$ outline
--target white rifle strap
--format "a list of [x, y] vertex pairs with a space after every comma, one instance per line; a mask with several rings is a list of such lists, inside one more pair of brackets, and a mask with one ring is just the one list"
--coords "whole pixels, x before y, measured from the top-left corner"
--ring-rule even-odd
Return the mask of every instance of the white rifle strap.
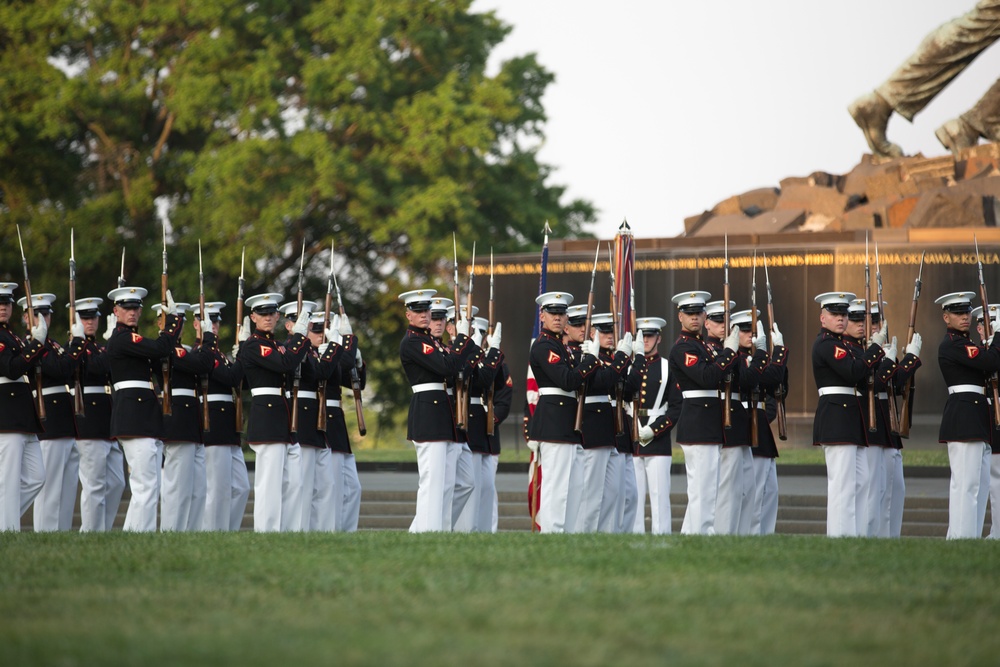
[[655, 399], [653, 408], [647, 414], [646, 425], [650, 425], [653, 421], [666, 412], [663, 402], [666, 389], [669, 383], [668, 362], [666, 358], [661, 357], [661, 380], [659, 389]]

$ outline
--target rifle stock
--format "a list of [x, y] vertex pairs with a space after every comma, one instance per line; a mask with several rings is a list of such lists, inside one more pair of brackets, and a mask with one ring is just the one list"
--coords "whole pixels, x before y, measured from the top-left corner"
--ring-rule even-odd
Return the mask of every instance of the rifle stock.
[[[73, 229], [71, 232], [71, 253], [69, 263], [69, 322], [71, 327], [76, 323], [76, 275], [75, 252], [75, 241]], [[73, 377], [74, 414], [78, 417], [85, 417], [85, 405], [81, 380], [80, 376], [81, 374], [80, 363], [74, 363]]]

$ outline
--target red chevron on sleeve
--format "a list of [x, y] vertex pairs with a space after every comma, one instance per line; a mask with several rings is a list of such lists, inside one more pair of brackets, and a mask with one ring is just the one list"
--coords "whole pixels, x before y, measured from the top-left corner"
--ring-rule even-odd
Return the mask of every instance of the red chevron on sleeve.
[[550, 350], [548, 358], [548, 363], [551, 364], [559, 363], [563, 358], [557, 353]]
[[260, 352], [262, 357], [266, 357], [272, 353], [273, 349], [269, 346], [262, 344], [260, 346]]
[[699, 357], [697, 355], [689, 353], [685, 353], [684, 359], [685, 367], [690, 367], [694, 365], [699, 361]]
[[967, 345], [966, 350], [969, 358], [971, 359], [977, 357], [979, 353], [979, 347], [972, 345]]
[[131, 336], [132, 343], [137, 343], [142, 342], [143, 338], [140, 334], [136, 333], [132, 333]]
[[422, 351], [424, 355], [432, 354], [435, 350], [434, 346], [426, 343], [422, 343]]
[[839, 360], [844, 358], [848, 355], [846, 349], [836, 346], [834, 349], [834, 359]]

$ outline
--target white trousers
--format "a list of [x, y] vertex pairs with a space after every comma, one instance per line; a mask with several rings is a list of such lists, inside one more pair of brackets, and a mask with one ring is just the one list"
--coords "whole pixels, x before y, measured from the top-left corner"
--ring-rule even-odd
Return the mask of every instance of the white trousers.
[[672, 530], [672, 517], [670, 497], [671, 482], [670, 473], [672, 456], [651, 456], [639, 457], [633, 456], [633, 464], [635, 473], [637, 493], [637, 511], [632, 527], [632, 533], [645, 533], [645, 499], [648, 491], [650, 502], [651, 534], [670, 534]]
[[613, 447], [602, 447], [598, 448], [584, 449], [583, 456], [583, 472], [581, 506], [577, 516], [577, 525], [574, 532], [589, 533], [597, 531], [601, 514], [602, 502], [605, 492], [608, 465]]
[[205, 447], [206, 489], [206, 503], [201, 530], [214, 531], [239, 531], [242, 525], [250, 489], [247, 469], [241, 446], [212, 445]]
[[455, 463], [455, 475], [452, 502], [452, 512], [451, 516], [452, 530], [460, 532], [471, 532], [474, 522], [474, 517], [470, 514], [466, 514], [464, 510], [472, 498], [477, 482], [478, 469], [474, 461], [472, 452], [468, 444], [464, 443], [456, 443], [459, 447], [457, 459]]
[[450, 532], [452, 527], [452, 500], [454, 495], [455, 475], [453, 466], [457, 465], [461, 447], [460, 443], [445, 441], [413, 442], [417, 455], [418, 477], [417, 499], [415, 516], [409, 530], [414, 533], [427, 532]]
[[991, 519], [991, 529], [988, 535], [990, 539], [1000, 539], [1000, 454], [992, 454], [990, 458], [990, 493]]
[[335, 507], [335, 511], [338, 518], [335, 530], [347, 532], [357, 531], [360, 513], [361, 487], [354, 455], [341, 452], [331, 452], [333, 476], [338, 482], [341, 492], [335, 492], [330, 504]]
[[[740, 534], [740, 528], [743, 505], [744, 492], [744, 449], [749, 453], [750, 447], [723, 447], [720, 456], [718, 486], [715, 515], [715, 534], [730, 535]], [[746, 527], [749, 533], [749, 520]]]
[[754, 475], [756, 489], [751, 530], [751, 535], [768, 535], [773, 534], [775, 530], [779, 496], [776, 471], [776, 459], [766, 457], [753, 457]]
[[753, 512], [756, 502], [756, 483], [752, 450], [750, 446], [740, 447], [742, 456], [742, 493], [740, 497], [741, 506], [740, 511], [740, 518], [737, 528], [737, 535], [752, 535]]
[[688, 502], [682, 525], [681, 534], [715, 535], [715, 517], [722, 445], [680, 445], [685, 457]]
[[164, 458], [161, 489], [161, 512], [160, 525], [161, 531], [193, 531], [202, 527], [207, 489], [205, 462], [205, 448], [203, 444], [192, 442], [176, 442], [164, 446]]
[[479, 498], [479, 508], [475, 530], [479, 532], [497, 532], [498, 493], [496, 487], [496, 474], [500, 456], [488, 454], [479, 454], [479, 460], [480, 470], [478, 492]]
[[[823, 445], [827, 468], [828, 486], [827, 519], [827, 535], [831, 537], [863, 535], [862, 527], [867, 525], [867, 520], [859, 521], [859, 514], [865, 514], [864, 510], [867, 506], [867, 486], [862, 483], [862, 477], [867, 477], [867, 456], [863, 448], [856, 445]], [[863, 488], [865, 494], [859, 500], [859, 494]]]
[[163, 443], [155, 438], [120, 438], [119, 441], [130, 469], [129, 480], [131, 495], [123, 527], [124, 531], [145, 532], [155, 532], [157, 528], [157, 509], [160, 498], [161, 471], [163, 459]]
[[45, 481], [34, 502], [33, 511], [33, 524], [35, 532], [47, 532], [61, 530], [70, 530], [71, 526], [79, 466], [79, 457], [75, 457], [75, 468], [71, 463], [71, 457], [75, 448], [75, 438], [59, 438], [40, 441], [40, 446], [45, 475]]
[[949, 493], [949, 522], [947, 539], [978, 538], [982, 536], [984, 509], [980, 511], [979, 506], [982, 501], [981, 487], [982, 483], [984, 458], [990, 454], [990, 447], [984, 442], [953, 442], [947, 443], [951, 474]]
[[540, 464], [543, 470], [541, 494], [541, 503], [537, 518], [542, 533], [571, 533], [575, 531], [583, 490], [583, 479], [584, 451], [581, 445], [560, 443], [539, 442]]
[[80, 508], [81, 516], [81, 532], [104, 532], [112, 529], [125, 487], [125, 481], [122, 451], [116, 441], [97, 439], [82, 439], [76, 441], [76, 447], [79, 454], [79, 478], [81, 486]]
[[21, 531], [21, 516], [34, 501], [45, 481], [45, 472], [39, 442], [36, 435], [23, 433], [0, 433], [0, 531]]
[[880, 510], [880, 517], [878, 533], [878, 537], [895, 538], [900, 538], [905, 498], [905, 483], [903, 471], [903, 462], [901, 450], [895, 449], [884, 449], [886, 484], [885, 492]]
[[251, 448], [256, 454], [254, 485], [254, 532], [295, 531], [300, 526], [295, 520], [299, 518], [301, 487], [301, 447], [297, 444], [277, 443], [251, 444]]
[[[319, 523], [319, 511], [313, 518], [313, 503], [320, 485], [331, 482], [329, 479], [317, 479], [316, 468], [316, 456], [320, 450], [315, 447], [304, 446], [299, 445], [299, 462], [300, 478], [299, 505], [292, 520], [295, 530], [306, 531], [315, 530]], [[322, 514], [327, 515], [326, 510]]]
[[878, 446], [868, 446], [866, 450], [870, 482], [868, 487], [866, 511], [867, 515], [867, 522], [863, 535], [870, 537], [879, 537], [880, 528], [882, 517], [882, 509], [888, 488], [887, 483], [886, 452], [893, 450]]
[[623, 460], [620, 492], [618, 496], [618, 509], [615, 533], [629, 532], [634, 524], [636, 515], [638, 511], [638, 490], [637, 490], [633, 455], [629, 453], [620, 454]]
[[615, 449], [611, 449], [609, 455], [604, 483], [598, 526], [598, 531], [604, 533], [612, 533], [618, 531], [619, 511], [621, 506], [620, 501], [623, 492], [622, 488], [624, 465], [624, 455]]

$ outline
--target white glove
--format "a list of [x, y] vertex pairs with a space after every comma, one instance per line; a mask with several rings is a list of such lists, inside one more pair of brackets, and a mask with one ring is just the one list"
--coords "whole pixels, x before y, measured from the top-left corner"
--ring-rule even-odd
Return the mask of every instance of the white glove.
[[905, 352], [908, 354], [912, 354], [915, 356], [919, 357], [920, 352], [922, 344], [922, 339], [919, 333], [914, 332], [911, 341], [907, 346]]
[[887, 336], [884, 330], [880, 330], [872, 334], [871, 339], [869, 344], [873, 344], [882, 347], [884, 347], [887, 341]]
[[883, 346], [885, 357], [895, 361], [897, 357], [898, 348], [897, 347], [897, 337], [893, 336], [890, 342]]
[[70, 330], [72, 338], [81, 338], [81, 339], [85, 337], [85, 333], [83, 324], [79, 314], [75, 314], [75, 321], [72, 325]]
[[340, 319], [338, 329], [342, 336], [346, 336], [353, 335], [353, 330], [347, 315], [345, 314], [340, 316]]
[[311, 313], [307, 312], [302, 312], [297, 317], [291, 333], [306, 336], [309, 330]]
[[599, 344], [593, 340], [587, 338], [581, 345], [581, 350], [584, 355], [590, 355], [595, 357], [599, 357]]
[[117, 325], [117, 318], [115, 314], [111, 312], [106, 318], [107, 328], [103, 336], [104, 340], [109, 340], [111, 336]]
[[35, 319], [35, 323], [31, 330], [32, 339], [43, 343], [46, 339], [48, 331], [48, 326], [43, 316], [37, 316]]
[[492, 349], [499, 349], [501, 342], [501, 330], [502, 326], [501, 322], [497, 322], [494, 327], [493, 333], [488, 337], [488, 347]]
[[779, 346], [783, 346], [783, 334], [779, 330], [775, 321], [772, 325], [772, 342], [775, 347]]
[[171, 314], [176, 314], [176, 303], [173, 298], [170, 290], [168, 289], [166, 292], [166, 313]]
[[738, 326], [733, 325], [724, 342], [725, 347], [735, 352], [738, 350], [739, 344], [739, 335], [740, 331]]
[[341, 319], [339, 315], [335, 314], [331, 319], [330, 326], [325, 331], [326, 340], [330, 341], [340, 343], [342, 335], [340, 331], [340, 327]]
[[757, 329], [755, 337], [753, 339], [753, 345], [759, 350], [766, 351], [767, 347], [767, 342], [764, 328], [762, 323], [759, 319], [757, 322]]
[[459, 317], [456, 323], [456, 333], [459, 335], [463, 335], [468, 336], [470, 332], [470, 322], [466, 319]]
[[629, 355], [631, 354], [633, 340], [631, 332], [626, 332], [621, 340], [619, 340], [616, 347], [616, 351]]
[[632, 343], [632, 353], [634, 357], [638, 357], [644, 355], [645, 351], [645, 338], [642, 330], [638, 330], [636, 335]]
[[638, 432], [639, 438], [639, 444], [644, 447], [648, 445], [652, 440], [654, 436], [653, 430], [648, 425], [644, 425], [639, 428]]
[[355, 365], [358, 370], [362, 369], [363, 365], [362, 353], [361, 353], [360, 349], [356, 349], [356, 356]]
[[233, 345], [232, 350], [232, 357], [235, 361], [240, 350], [241, 346], [239, 343]]
[[480, 347], [482, 346], [483, 334], [480, 329], [476, 328], [473, 332], [471, 337], [474, 344]]
[[538, 441], [528, 439], [527, 446], [530, 451], [537, 454], [539, 445]]
[[238, 338], [239, 343], [248, 340], [250, 336], [250, 329], [251, 329], [249, 316], [244, 316], [242, 326], [239, 333]]

